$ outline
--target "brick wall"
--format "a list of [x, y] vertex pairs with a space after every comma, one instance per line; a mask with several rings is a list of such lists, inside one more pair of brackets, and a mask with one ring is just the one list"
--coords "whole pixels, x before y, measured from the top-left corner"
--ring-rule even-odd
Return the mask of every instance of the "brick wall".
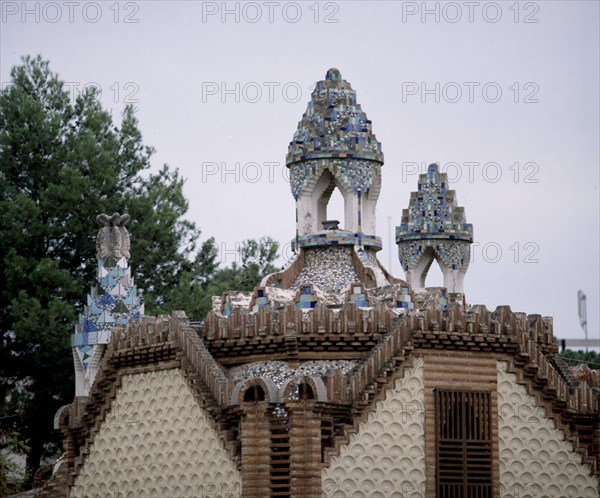
[[243, 403], [240, 427], [242, 474], [242, 486], [244, 497], [253, 498], [262, 498], [270, 496], [270, 441], [271, 435], [269, 417], [269, 404], [265, 402]]
[[[423, 356], [425, 361], [424, 376], [425, 426], [426, 483], [426, 497], [435, 498], [436, 494], [436, 431], [434, 388], [479, 391], [489, 391], [491, 398], [492, 421], [497, 420], [498, 414], [497, 379], [497, 355], [468, 352], [420, 350], [414, 353]], [[493, 496], [499, 496], [499, 466], [498, 427], [497, 423], [492, 423], [492, 456]]]

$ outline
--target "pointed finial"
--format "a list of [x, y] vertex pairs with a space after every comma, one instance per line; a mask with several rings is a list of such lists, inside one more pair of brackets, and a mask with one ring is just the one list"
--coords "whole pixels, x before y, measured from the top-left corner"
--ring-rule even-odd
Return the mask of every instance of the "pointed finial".
[[326, 80], [331, 81], [341, 81], [342, 79], [340, 71], [336, 68], [331, 68], [327, 71], [326, 76]]
[[125, 226], [131, 217], [127, 214], [121, 215], [115, 212], [112, 216], [103, 213], [97, 216], [97, 221], [101, 227], [97, 236], [97, 255], [98, 259], [104, 259], [108, 257], [113, 257], [117, 259], [124, 257], [130, 259], [130, 239], [129, 234]]

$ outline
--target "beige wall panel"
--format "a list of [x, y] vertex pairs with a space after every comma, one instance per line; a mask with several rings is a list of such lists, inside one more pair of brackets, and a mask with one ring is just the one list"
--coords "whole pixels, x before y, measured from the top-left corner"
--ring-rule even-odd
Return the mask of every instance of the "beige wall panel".
[[351, 436], [349, 443], [341, 446], [339, 455], [332, 457], [330, 467], [323, 469], [322, 476], [324, 496], [328, 498], [346, 498], [357, 497], [380, 498], [399, 498], [409, 496], [420, 496], [424, 489], [425, 477], [425, 466], [423, 358], [414, 358], [412, 367], [406, 369], [404, 377], [396, 380], [393, 388], [386, 390], [385, 399], [377, 402], [375, 411], [369, 413], [366, 422], [361, 422], [357, 433]]
[[89, 453], [72, 490], [71, 497], [98, 496], [191, 497], [226, 495], [228, 491], [233, 496], [241, 496], [241, 477], [206, 413], [198, 404], [182, 373], [177, 368], [129, 375], [125, 375], [108, 414], [95, 437]]
[[562, 430], [556, 428], [553, 420], [546, 417], [543, 408], [537, 405], [534, 397], [527, 394], [525, 386], [518, 384], [515, 374], [507, 373], [507, 363], [501, 361], [497, 363], [498, 377], [500, 474], [501, 497], [550, 497], [579, 498], [598, 497], [597, 481], [590, 473], [590, 465], [583, 464], [581, 454], [574, 451], [572, 443], [565, 440]]

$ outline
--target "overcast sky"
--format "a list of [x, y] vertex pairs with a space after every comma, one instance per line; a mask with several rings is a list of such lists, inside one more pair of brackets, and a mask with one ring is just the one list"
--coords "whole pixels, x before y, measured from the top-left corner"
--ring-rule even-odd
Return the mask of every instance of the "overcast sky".
[[[382, 146], [385, 158], [382, 192], [378, 204], [378, 234], [385, 244], [378, 259], [398, 277], [405, 278], [390, 238], [426, 164], [437, 161], [446, 170], [475, 234], [472, 262], [464, 282], [468, 303], [488, 305], [489, 310], [506, 303], [515, 311], [554, 316], [557, 337], [583, 337], [577, 313], [577, 291], [586, 292], [590, 338], [599, 339], [599, 1], [475, 2], [198, 2], [194, 1], [68, 2], [1, 1], [0, 82], [10, 81], [9, 70], [26, 54], [42, 54], [75, 94], [86, 85], [96, 85], [117, 123], [125, 102], [135, 103], [145, 143], [157, 148], [152, 167], [156, 170], [164, 163], [179, 168], [187, 180], [185, 192], [190, 202], [189, 218], [201, 227], [204, 237], [215, 236], [225, 264], [232, 262], [236, 243], [268, 234], [283, 244], [283, 260], [290, 257], [289, 242], [294, 237], [294, 201], [289, 189], [285, 160], [288, 145], [310, 98], [312, 87], [333, 66], [352, 84]], [[342, 217], [340, 197], [333, 199], [329, 217]], [[441, 272], [435, 269], [426, 284], [441, 285]]]

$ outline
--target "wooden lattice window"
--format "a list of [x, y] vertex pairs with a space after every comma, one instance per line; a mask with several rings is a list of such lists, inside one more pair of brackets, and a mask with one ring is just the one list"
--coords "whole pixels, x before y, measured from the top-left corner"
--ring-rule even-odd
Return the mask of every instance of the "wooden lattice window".
[[290, 445], [289, 422], [288, 414], [280, 406], [279, 409], [274, 410], [270, 417], [271, 442], [270, 447], [270, 471], [271, 497], [289, 498], [291, 493], [290, 458]]
[[461, 391], [435, 389], [437, 456], [436, 469], [437, 479], [437, 498], [492, 498], [492, 456], [491, 413], [490, 392]]

